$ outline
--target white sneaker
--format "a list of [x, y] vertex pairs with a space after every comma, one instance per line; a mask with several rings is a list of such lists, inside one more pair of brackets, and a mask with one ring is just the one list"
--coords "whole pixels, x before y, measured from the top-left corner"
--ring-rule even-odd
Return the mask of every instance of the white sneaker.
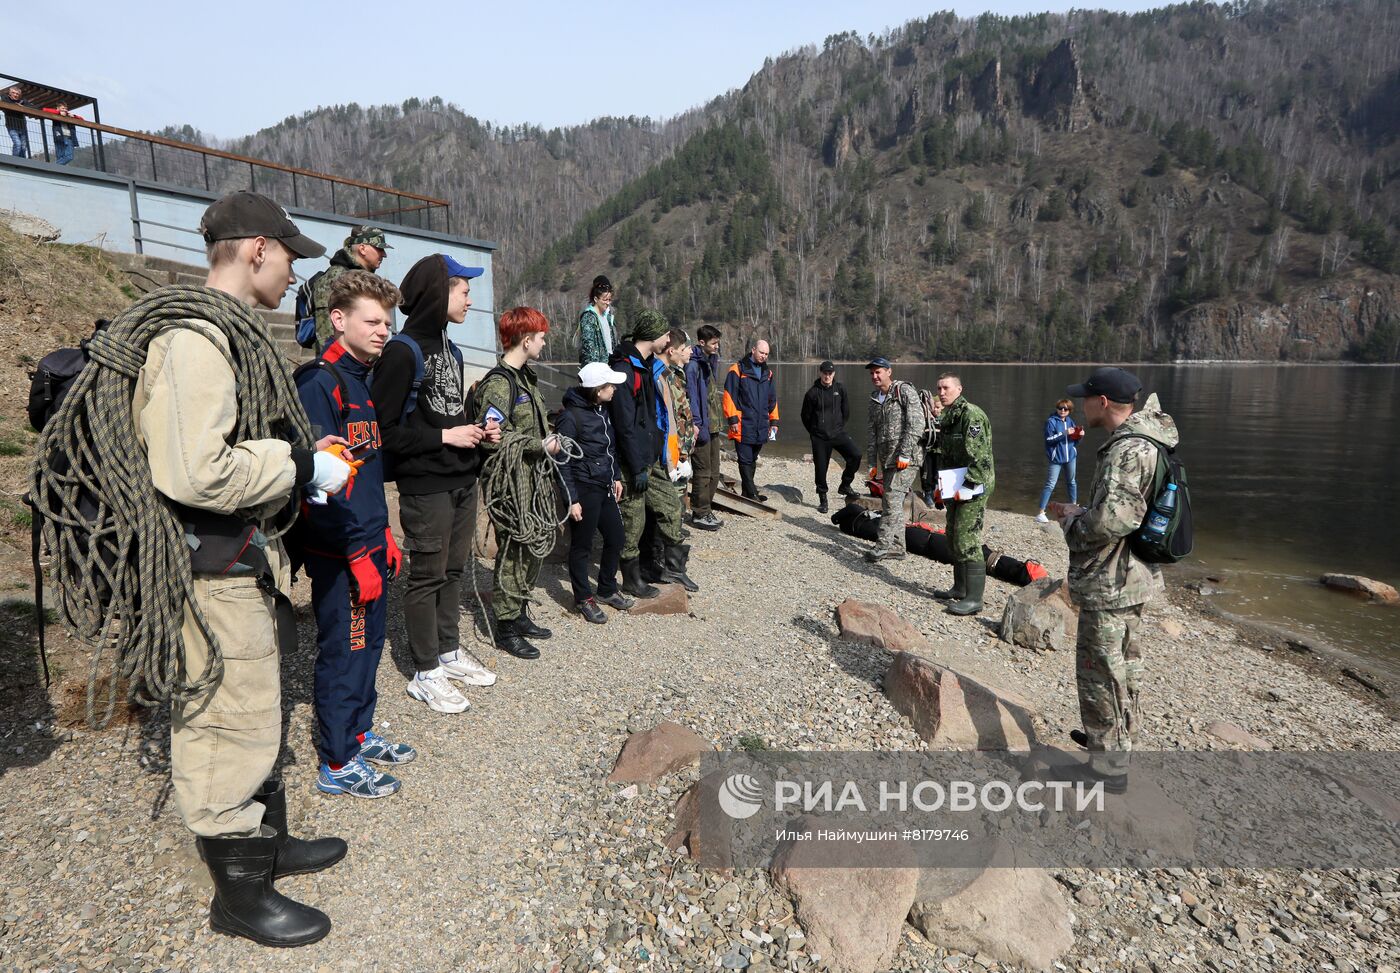
[[425, 703], [434, 711], [445, 713], [461, 713], [469, 708], [469, 702], [453, 685], [445, 676], [442, 667], [430, 673], [419, 673], [407, 683], [406, 692], [413, 698]]
[[448, 678], [470, 686], [489, 687], [497, 681], [497, 674], [484, 666], [476, 656], [464, 649], [439, 656], [441, 672]]
[[1049, 523], [1049, 520], [1044, 510], [1041, 510], [1036, 517], [1035, 521], [1042, 524]]

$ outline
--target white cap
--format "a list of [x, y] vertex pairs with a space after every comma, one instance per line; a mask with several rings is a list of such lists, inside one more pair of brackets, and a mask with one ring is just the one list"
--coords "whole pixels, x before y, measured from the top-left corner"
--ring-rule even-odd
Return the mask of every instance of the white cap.
[[625, 381], [626, 377], [623, 373], [612, 370], [608, 365], [600, 362], [590, 362], [579, 369], [579, 376], [582, 386], [586, 388], [596, 388], [608, 384], [619, 384]]

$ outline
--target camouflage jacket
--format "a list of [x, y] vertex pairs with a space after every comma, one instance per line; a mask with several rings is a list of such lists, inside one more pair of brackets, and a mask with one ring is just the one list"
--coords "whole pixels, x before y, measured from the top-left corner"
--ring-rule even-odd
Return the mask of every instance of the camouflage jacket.
[[618, 336], [611, 308], [606, 315], [606, 329], [594, 306], [590, 305], [581, 312], [579, 322], [580, 338], [579, 360], [581, 366], [593, 362], [607, 362], [618, 343]]
[[343, 247], [332, 256], [329, 266], [315, 283], [313, 291], [316, 337], [316, 352], [323, 352], [336, 338], [329, 316], [328, 298], [331, 285], [337, 277], [351, 270], [363, 269], [352, 253]]
[[925, 417], [917, 390], [910, 383], [894, 380], [888, 395], [873, 391], [868, 406], [868, 444], [867, 457], [882, 470], [901, 456], [908, 459], [913, 466], [918, 466], [921, 461], [919, 441], [925, 430]]
[[1173, 447], [1180, 441], [1173, 419], [1161, 410], [1156, 394], [1150, 395], [1143, 407], [1118, 427], [1097, 453], [1097, 466], [1087, 509], [1066, 524], [1065, 537], [1069, 552], [1069, 581], [1072, 598], [1083, 609], [1098, 610], [1130, 607], [1148, 602], [1161, 583], [1159, 570], [1133, 556], [1127, 539], [1141, 524], [1147, 511], [1158, 458], [1156, 446], [1142, 439], [1123, 439], [1131, 433], [1146, 435]]
[[[510, 401], [511, 390], [510, 383], [505, 376], [498, 373], [484, 378], [477, 389], [475, 399], [476, 415], [469, 417], [472, 423], [483, 424], [488, 409], [493, 406], [508, 418], [502, 427], [503, 437], [516, 432], [530, 437], [532, 441], [524, 447], [525, 459], [536, 460], [544, 454], [543, 440], [549, 433], [547, 414], [544, 401], [540, 393], [536, 373], [528, 364], [517, 371], [500, 358], [497, 365], [514, 374], [517, 393], [514, 402]], [[483, 440], [478, 447], [488, 454], [493, 453], [501, 445]]]
[[995, 484], [995, 473], [991, 424], [985, 412], [961, 395], [953, 403], [944, 409], [937, 422], [938, 438], [938, 469], [967, 468], [966, 483], [971, 486], [982, 485], [988, 497], [992, 494]]
[[672, 432], [676, 435], [680, 462], [688, 459], [694, 452], [697, 436], [693, 410], [690, 404], [684, 369], [673, 366], [668, 366], [665, 373], [667, 405], [671, 408], [674, 421]]

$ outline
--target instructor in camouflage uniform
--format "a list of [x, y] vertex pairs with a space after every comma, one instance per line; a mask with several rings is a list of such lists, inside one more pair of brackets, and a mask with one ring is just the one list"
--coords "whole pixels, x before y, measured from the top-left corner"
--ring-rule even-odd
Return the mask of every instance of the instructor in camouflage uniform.
[[[532, 307], [517, 307], [501, 315], [498, 328], [503, 353], [497, 365], [483, 378], [478, 389], [475, 422], [485, 427], [490, 421], [500, 421], [502, 438], [498, 444], [484, 439], [479, 447], [490, 455], [515, 434], [529, 437], [521, 457], [532, 465], [545, 455], [559, 452], [558, 438], [549, 433], [546, 409], [532, 363], [542, 355], [550, 324], [543, 314]], [[500, 542], [495, 561], [492, 608], [496, 623], [495, 645], [522, 660], [539, 658], [539, 650], [526, 639], [548, 639], [552, 632], [533, 622], [528, 615], [529, 596], [536, 583], [543, 560], [518, 543]], [[522, 509], [530, 508], [529, 497], [519, 497]], [[485, 486], [488, 494], [496, 487], [489, 478]], [[510, 469], [496, 475], [512, 475]]]
[[887, 558], [902, 558], [906, 556], [905, 533], [905, 500], [918, 474], [918, 465], [914, 462], [925, 427], [925, 417], [918, 393], [909, 383], [893, 380], [891, 363], [883, 357], [876, 357], [867, 364], [874, 385], [868, 408], [868, 455], [872, 457], [872, 478], [883, 476], [882, 505], [878, 539], [875, 547], [863, 554], [867, 561], [875, 562]]
[[342, 248], [331, 257], [329, 267], [316, 279], [312, 288], [314, 307], [317, 353], [323, 352], [338, 338], [329, 319], [329, 289], [336, 278], [351, 270], [363, 270], [375, 274], [386, 258], [389, 246], [382, 229], [367, 225], [361, 225], [354, 228], [344, 241]]
[[1133, 748], [1139, 725], [1142, 660], [1135, 638], [1144, 607], [1161, 585], [1159, 570], [1135, 557], [1128, 541], [1146, 517], [1158, 461], [1158, 449], [1150, 439], [1172, 448], [1180, 441], [1173, 419], [1161, 410], [1156, 394], [1150, 395], [1139, 412], [1132, 409], [1142, 385], [1132, 373], [1116, 368], [1099, 368], [1083, 383], [1068, 388], [1069, 397], [1084, 399], [1085, 426], [1105, 429], [1110, 437], [1097, 452], [1097, 466], [1088, 508], [1056, 502], [1048, 508], [1061, 523], [1069, 552], [1068, 578], [1072, 600], [1080, 608], [1076, 653], [1078, 694], [1084, 730], [1070, 735], [1091, 751], [1090, 769], [1111, 791], [1120, 792], [1126, 787], [1127, 755]]
[[954, 584], [952, 588], [933, 592], [936, 598], [953, 601], [946, 610], [953, 615], [973, 615], [981, 610], [986, 578], [986, 564], [982, 550], [982, 534], [986, 505], [993, 491], [995, 481], [991, 425], [984, 411], [966, 400], [959, 377], [952, 373], [945, 373], [938, 378], [936, 394], [943, 407], [938, 423], [939, 452], [938, 467], [940, 471], [967, 468], [963, 485], [954, 495], [940, 497], [947, 509], [947, 534], [954, 560]]

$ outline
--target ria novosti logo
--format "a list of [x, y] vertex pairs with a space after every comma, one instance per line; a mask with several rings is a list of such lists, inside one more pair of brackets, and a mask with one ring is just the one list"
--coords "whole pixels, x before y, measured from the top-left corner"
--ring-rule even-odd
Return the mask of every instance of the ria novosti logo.
[[721, 808], [729, 817], [740, 820], [747, 819], [762, 809], [765, 789], [761, 780], [747, 773], [736, 773], [729, 776], [718, 789], [718, 802]]

